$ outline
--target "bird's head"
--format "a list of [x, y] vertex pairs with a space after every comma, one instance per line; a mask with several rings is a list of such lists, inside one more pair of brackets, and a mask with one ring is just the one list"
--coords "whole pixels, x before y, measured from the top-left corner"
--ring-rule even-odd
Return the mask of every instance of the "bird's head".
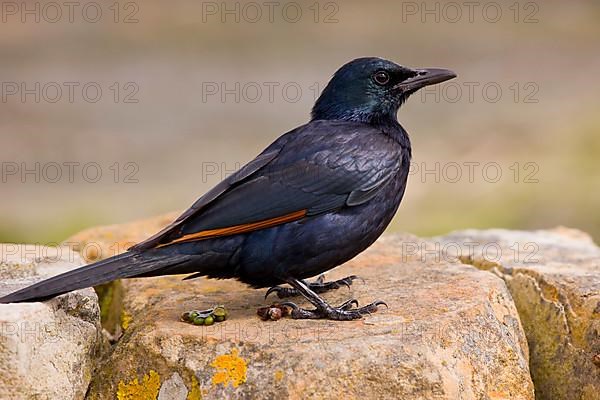
[[401, 66], [385, 59], [371, 57], [356, 59], [342, 66], [334, 75], [313, 107], [312, 114], [312, 120], [347, 120], [374, 123], [392, 121], [396, 121], [396, 113], [404, 101], [413, 93], [426, 86], [443, 82], [456, 77], [455, 73], [449, 70], [441, 69], [413, 69]]

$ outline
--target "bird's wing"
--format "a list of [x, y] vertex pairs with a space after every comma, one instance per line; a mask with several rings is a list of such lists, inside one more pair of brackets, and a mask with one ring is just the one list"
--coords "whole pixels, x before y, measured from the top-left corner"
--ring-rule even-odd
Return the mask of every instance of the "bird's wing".
[[254, 159], [237, 171], [223, 180], [193, 203], [189, 208], [170, 224], [152, 236], [145, 240], [132, 246], [127, 250], [142, 250], [155, 247], [161, 243], [165, 238], [173, 235], [185, 221], [194, 216], [228, 190], [237, 184], [243, 181], [271, 161], [278, 155], [287, 139], [295, 130], [283, 135]]
[[343, 122], [315, 121], [285, 135], [234, 175], [222, 182], [206, 194], [172, 224], [148, 240], [136, 245], [133, 250], [243, 233], [305, 218], [313, 215], [362, 204], [374, 197], [377, 193], [401, 167], [400, 147], [396, 142], [366, 125]]

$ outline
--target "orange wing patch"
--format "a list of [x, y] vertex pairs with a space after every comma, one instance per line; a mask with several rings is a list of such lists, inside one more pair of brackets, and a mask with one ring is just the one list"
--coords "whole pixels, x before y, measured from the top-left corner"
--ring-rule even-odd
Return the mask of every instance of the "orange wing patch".
[[223, 228], [207, 230], [191, 234], [185, 235], [170, 242], [158, 245], [157, 248], [173, 244], [200, 240], [204, 240], [218, 237], [234, 235], [272, 227], [281, 224], [298, 220], [304, 217], [308, 211], [305, 210], [301, 210], [289, 214], [266, 220]]

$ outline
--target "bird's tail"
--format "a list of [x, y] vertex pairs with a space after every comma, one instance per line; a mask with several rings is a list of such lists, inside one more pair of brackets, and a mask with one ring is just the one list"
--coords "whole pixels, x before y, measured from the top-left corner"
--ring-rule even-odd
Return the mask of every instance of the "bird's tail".
[[151, 273], [161, 269], [167, 269], [186, 262], [190, 257], [185, 255], [179, 256], [160, 254], [149, 252], [140, 253], [134, 252], [127, 252], [67, 272], [37, 283], [0, 298], [0, 303], [8, 303], [42, 301], [71, 291], [98, 285], [122, 278], [129, 278]]

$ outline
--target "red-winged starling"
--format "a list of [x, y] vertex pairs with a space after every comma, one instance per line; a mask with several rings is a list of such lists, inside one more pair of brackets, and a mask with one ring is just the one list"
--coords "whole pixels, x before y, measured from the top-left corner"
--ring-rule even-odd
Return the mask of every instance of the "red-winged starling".
[[[309, 284], [305, 279], [316, 276], [349, 260], [369, 247], [382, 233], [396, 213], [405, 192], [411, 157], [411, 146], [408, 134], [397, 120], [398, 109], [409, 96], [421, 88], [454, 78], [457, 74], [445, 69], [411, 69], [380, 58], [357, 58], [342, 66], [334, 75], [313, 107], [311, 120], [306, 124], [282, 135], [254, 159], [202, 196], [186, 211], [166, 228], [122, 254], [53, 277], [0, 298], [0, 303], [42, 301], [73, 290], [104, 284], [116, 279], [181, 274], [193, 274], [188, 277], [235, 278], [255, 288], [273, 287], [266, 294], [276, 292], [279, 297], [302, 295], [313, 305], [314, 309], [304, 309], [288, 301], [292, 318], [324, 318], [336, 320], [353, 320], [376, 310], [383, 302], [377, 301], [359, 308], [355, 299], [338, 306], [331, 306], [317, 294], [353, 282], [355, 276], [332, 282], [315, 281]], [[286, 282], [291, 288], [275, 286]]]

